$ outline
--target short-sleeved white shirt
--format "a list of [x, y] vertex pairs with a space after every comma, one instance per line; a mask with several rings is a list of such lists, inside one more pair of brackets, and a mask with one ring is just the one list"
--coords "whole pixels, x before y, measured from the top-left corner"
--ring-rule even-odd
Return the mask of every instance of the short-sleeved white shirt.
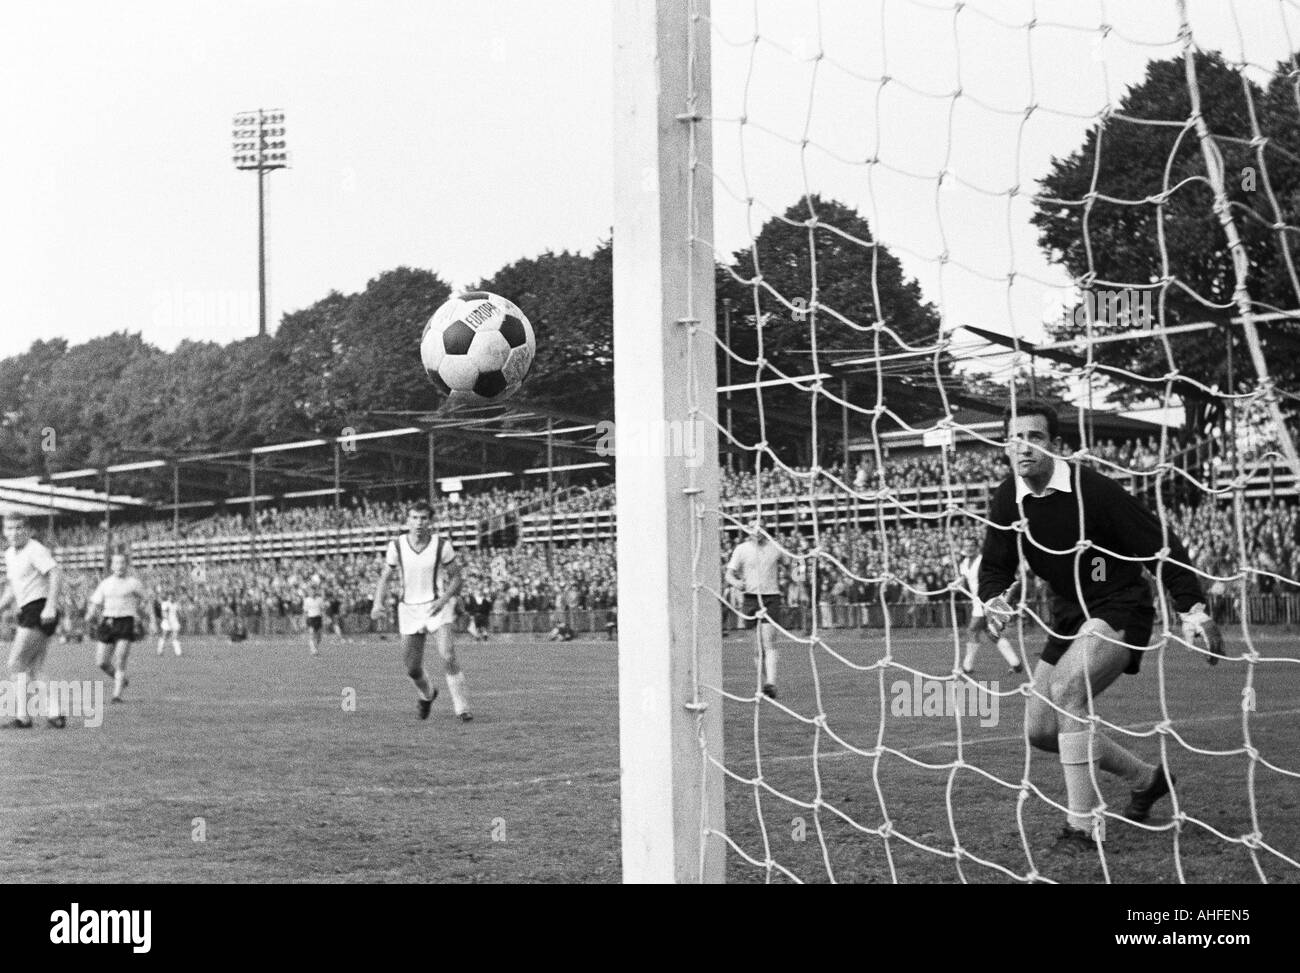
[[13, 590], [17, 605], [21, 607], [37, 600], [48, 598], [50, 584], [49, 574], [57, 564], [49, 549], [36, 539], [30, 539], [19, 551], [10, 545], [5, 552], [6, 570], [8, 581]]
[[144, 601], [144, 591], [138, 579], [131, 577], [119, 578], [111, 574], [100, 582], [90, 599], [90, 604], [102, 607], [103, 616], [109, 618], [129, 617], [139, 615]]
[[303, 600], [303, 611], [305, 617], [313, 617], [318, 618], [322, 617], [324, 605], [323, 599], [317, 596], [308, 595]]
[[451, 543], [435, 533], [424, 548], [418, 552], [410, 545], [409, 534], [405, 533], [389, 543], [385, 558], [387, 566], [400, 569], [402, 584], [402, 602], [406, 604], [420, 604], [432, 602], [437, 599], [442, 589], [442, 577], [446, 565], [454, 562], [456, 556]]
[[779, 567], [786, 556], [779, 546], [770, 541], [761, 546], [751, 539], [741, 543], [732, 554], [727, 568], [742, 579], [744, 594], [765, 595], [779, 595]]

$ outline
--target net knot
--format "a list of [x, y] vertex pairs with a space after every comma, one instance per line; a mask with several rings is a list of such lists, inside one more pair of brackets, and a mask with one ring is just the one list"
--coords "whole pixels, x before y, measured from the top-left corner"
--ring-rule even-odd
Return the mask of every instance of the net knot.
[[891, 821], [887, 819], [881, 825], [879, 830], [881, 837], [887, 839], [893, 836], [894, 832], [894, 829]]
[[1166, 719], [1155, 723], [1154, 730], [1158, 733], [1164, 735], [1171, 734], [1173, 725], [1171, 720]]
[[1267, 146], [1269, 139], [1261, 134], [1257, 134], [1252, 137], [1250, 141], [1250, 146], [1253, 148], [1261, 148]]
[[1077, 552], [1081, 552], [1086, 551], [1092, 548], [1093, 543], [1090, 539], [1084, 538], [1077, 541], [1074, 545], [1073, 550]]
[[1248, 849], [1257, 850], [1262, 847], [1263, 839], [1262, 832], [1254, 831], [1242, 836], [1242, 842]]
[[1260, 759], [1258, 750], [1254, 745], [1247, 743], [1243, 748], [1245, 752], [1252, 761], [1257, 761]]
[[1159, 561], [1166, 561], [1169, 559], [1170, 549], [1168, 546], [1164, 546], [1155, 553], [1155, 559]]

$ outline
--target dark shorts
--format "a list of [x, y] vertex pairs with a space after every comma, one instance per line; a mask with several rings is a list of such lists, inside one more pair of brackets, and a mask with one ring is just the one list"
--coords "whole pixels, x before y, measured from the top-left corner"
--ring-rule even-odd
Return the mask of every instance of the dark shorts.
[[18, 626], [22, 628], [35, 629], [40, 631], [47, 637], [53, 636], [57, 630], [59, 618], [57, 613], [54, 620], [47, 623], [42, 621], [40, 616], [46, 604], [46, 599], [41, 598], [21, 606], [18, 618]]
[[[1130, 645], [1145, 647], [1150, 641], [1154, 625], [1155, 613], [1149, 589], [1144, 584], [1129, 594], [1121, 593], [1091, 608], [1090, 616], [1104, 621], [1120, 634], [1121, 639]], [[1050, 636], [1045, 644], [1041, 657], [1044, 662], [1055, 665], [1073, 643], [1067, 638], [1077, 632], [1086, 619], [1082, 608], [1074, 603], [1057, 600], [1054, 604], [1052, 629], [1062, 637]], [[1144, 653], [1141, 649], [1129, 649], [1130, 659], [1124, 674], [1138, 674]]]
[[106, 644], [113, 644], [120, 641], [138, 641], [139, 637], [135, 617], [123, 617], [103, 618], [97, 629], [97, 641]]
[[313, 631], [319, 632], [322, 627], [322, 616], [306, 616], [306, 626]]
[[[745, 615], [754, 616], [758, 611], [761, 599], [762, 606], [766, 609], [770, 618], [774, 618], [775, 614], [781, 603], [781, 596], [776, 594], [766, 595], [744, 594], [743, 599], [742, 610]], [[758, 619], [751, 617], [742, 619], [745, 628], [754, 628], [757, 624]]]

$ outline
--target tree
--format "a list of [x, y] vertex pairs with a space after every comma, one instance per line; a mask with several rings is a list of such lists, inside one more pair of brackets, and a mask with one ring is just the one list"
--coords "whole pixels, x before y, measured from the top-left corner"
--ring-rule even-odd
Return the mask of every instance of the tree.
[[532, 323], [536, 334], [537, 354], [528, 380], [520, 394], [520, 401], [537, 403], [595, 418], [605, 418], [613, 415], [613, 318], [612, 241], [602, 241], [590, 255], [548, 251], [537, 257], [521, 259], [486, 278], [473, 287], [501, 295], [516, 303]]
[[[764, 224], [751, 247], [735, 252], [730, 266], [720, 266], [717, 281], [718, 307], [726, 298], [734, 302], [731, 341], [735, 353], [750, 361], [758, 357], [760, 333], [764, 358], [787, 375], [807, 375], [813, 371], [812, 343], [816, 340], [819, 370], [833, 373], [831, 363], [874, 352], [874, 333], [867, 329], [879, 319], [911, 347], [932, 347], [939, 338], [940, 322], [936, 309], [925, 300], [917, 281], [905, 277], [900, 263], [885, 247], [866, 245], [875, 239], [866, 219], [850, 206], [812, 194]], [[884, 403], [908, 420], [933, 416], [942, 406], [935, 384], [951, 375], [951, 360], [941, 354], [937, 373], [933, 355], [918, 355], [886, 370]], [[779, 386], [761, 389], [769, 437], [798, 453], [805, 443], [811, 423], [811, 403], [807, 392]], [[852, 376], [849, 400], [860, 407], [875, 406], [877, 374], [869, 367]], [[757, 392], [735, 392], [735, 405], [752, 410], [748, 420], [735, 417], [751, 442], [758, 434], [757, 418], [752, 412]], [[818, 404], [818, 418], [839, 427], [839, 406], [824, 399]], [[732, 379], [736, 384], [753, 379], [756, 370], [733, 360]], [[903, 351], [898, 339], [881, 332], [881, 355]], [[816, 313], [801, 310], [814, 307], [814, 255], [816, 271]], [[764, 371], [763, 380], [777, 377], [772, 371]], [[827, 386], [838, 396], [838, 382]], [[815, 218], [818, 225], [809, 229], [808, 219]]]
[[[1161, 281], [1174, 280], [1164, 291], [1165, 314], [1152, 323], [1168, 326], [1235, 316], [1233, 266], [1195, 129], [1140, 123], [1189, 119], [1192, 106], [1182, 59], [1151, 62], [1144, 79], [1121, 100], [1117, 115], [1090, 128], [1078, 150], [1054, 163], [1042, 182], [1032, 221], [1040, 230], [1040, 246], [1085, 286], [1085, 294], [1128, 287], [1151, 292], [1150, 305], [1157, 316]], [[1262, 107], [1259, 117], [1265, 134], [1294, 153], [1297, 144], [1295, 98], [1278, 83], [1266, 95], [1213, 52], [1195, 54], [1201, 112], [1224, 162], [1227, 196], [1249, 260], [1253, 294], [1257, 300], [1290, 308], [1298, 304], [1286, 275], [1279, 273], [1279, 249], [1267, 198], [1256, 174], [1247, 97]], [[1228, 390], [1228, 340], [1232, 340], [1236, 391], [1254, 384], [1239, 327], [1169, 337], [1175, 365], [1185, 376]], [[1171, 369], [1160, 339], [1093, 344], [1094, 360], [1147, 376], [1161, 377]], [[1270, 151], [1270, 176], [1292, 224], [1300, 181], [1295, 165], [1282, 153]], [[1200, 430], [1222, 419], [1222, 402], [1186, 399], [1187, 432]], [[1112, 396], [1123, 405], [1162, 400], [1163, 386], [1116, 383]], [[1086, 313], [1073, 312], [1049, 329], [1056, 340], [1079, 338], [1087, 334]], [[1300, 355], [1269, 355], [1278, 370], [1272, 377], [1294, 383]], [[1270, 341], [1295, 344], [1295, 325], [1269, 325]], [[1158, 220], [1163, 219], [1165, 246], [1161, 248]], [[1163, 207], [1152, 201], [1169, 193]]]

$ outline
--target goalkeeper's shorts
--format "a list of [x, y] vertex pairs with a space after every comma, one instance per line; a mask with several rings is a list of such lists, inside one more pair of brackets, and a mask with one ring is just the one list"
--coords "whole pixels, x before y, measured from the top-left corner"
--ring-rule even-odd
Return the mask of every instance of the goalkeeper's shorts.
[[1091, 606], [1087, 615], [1076, 602], [1058, 598], [1053, 601], [1052, 628], [1041, 655], [1043, 661], [1053, 665], [1071, 648], [1073, 638], [1088, 617], [1100, 618], [1118, 633], [1124, 643], [1142, 648], [1130, 648], [1130, 661], [1124, 672], [1128, 674], [1138, 674], [1145, 648], [1150, 641], [1154, 625], [1155, 613], [1149, 589], [1142, 583], [1130, 591], [1116, 593], [1103, 602]]

